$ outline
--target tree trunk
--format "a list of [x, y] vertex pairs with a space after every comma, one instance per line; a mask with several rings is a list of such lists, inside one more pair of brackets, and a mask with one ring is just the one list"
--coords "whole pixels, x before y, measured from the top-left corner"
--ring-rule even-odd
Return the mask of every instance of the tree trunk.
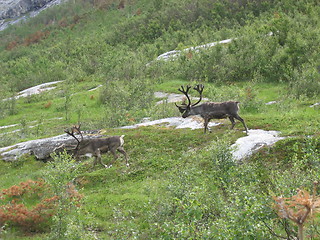
[[298, 224], [298, 238], [299, 240], [303, 240], [303, 224]]

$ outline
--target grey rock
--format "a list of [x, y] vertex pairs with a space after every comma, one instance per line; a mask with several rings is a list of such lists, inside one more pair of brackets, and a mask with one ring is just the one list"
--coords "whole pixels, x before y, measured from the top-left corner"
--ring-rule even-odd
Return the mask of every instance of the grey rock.
[[15, 18], [27, 13], [41, 8], [51, 1], [53, 0], [1, 0], [0, 3], [0, 19], [2, 19]]
[[48, 8], [62, 3], [65, 0], [0, 0], [0, 31], [4, 30], [11, 25], [26, 21], [30, 18], [34, 17], [44, 10]]
[[[50, 155], [54, 152], [60, 152], [64, 149], [69, 150], [74, 148], [77, 143], [75, 139], [66, 134], [62, 134], [54, 137], [47, 138], [28, 141], [5, 147], [0, 149], [0, 159], [6, 161], [14, 161], [18, 160], [21, 156], [26, 154], [33, 155], [39, 160], [46, 160], [50, 158]], [[83, 139], [88, 139], [101, 137], [101, 135], [86, 135]]]

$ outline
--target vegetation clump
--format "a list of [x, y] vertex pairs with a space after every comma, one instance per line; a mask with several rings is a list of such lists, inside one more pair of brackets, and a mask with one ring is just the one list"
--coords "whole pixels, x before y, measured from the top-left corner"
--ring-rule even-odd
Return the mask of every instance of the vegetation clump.
[[[4, 147], [18, 142], [61, 134], [66, 127], [81, 122], [84, 130], [101, 129], [108, 135], [126, 135], [126, 150], [130, 156], [130, 168], [117, 161], [111, 169], [91, 168], [91, 160], [82, 159], [78, 163], [67, 154], [53, 156], [54, 161], [45, 163], [37, 161], [30, 155], [13, 162], [0, 161], [1, 196], [0, 201], [0, 238], [9, 239], [228, 239], [252, 239], [299, 238], [299, 225], [286, 218], [279, 218], [279, 206], [296, 216], [304, 213], [297, 203], [311, 200], [310, 204], [318, 205], [317, 192], [314, 203], [308, 187], [314, 180], [318, 180], [320, 171], [319, 132], [320, 127], [318, 97], [320, 93], [319, 52], [320, 43], [319, 24], [320, 7], [317, 0], [277, 1], [255, 0], [242, 1], [174, 0], [99, 0], [95, 1], [75, 0], [51, 8], [19, 25], [13, 25], [0, 33], [0, 146]], [[241, 115], [250, 129], [277, 130], [287, 139], [277, 143], [271, 148], [263, 148], [251, 157], [238, 162], [233, 159], [231, 145], [245, 134], [239, 123], [230, 131], [230, 124], [221, 120], [210, 134], [203, 134], [203, 130], [177, 129], [161, 125], [129, 129], [119, 127], [140, 122], [146, 118], [153, 119], [181, 116], [174, 104], [164, 99], [160, 105], [155, 101], [154, 92], [179, 93], [178, 87], [188, 85], [203, 84], [207, 87], [203, 97], [215, 102], [226, 101], [239, 101]], [[320, 237], [319, 216], [315, 211], [313, 217], [303, 223], [304, 239], [316, 239]], [[53, 90], [22, 98], [16, 98], [17, 92], [42, 83], [60, 81]], [[158, 55], [177, 49], [180, 54], [167, 60], [157, 60]], [[204, 48], [191, 48], [228, 39], [227, 43]], [[294, 196], [275, 198], [279, 203], [275, 209], [273, 196]], [[296, 188], [305, 189], [296, 195]], [[299, 210], [291, 212], [291, 206]]]
[[313, 215], [319, 212], [320, 202], [320, 197], [316, 195], [316, 186], [319, 182], [314, 182], [314, 187], [312, 195], [306, 190], [298, 189], [297, 194], [290, 198], [280, 197], [273, 197], [276, 203], [274, 208], [277, 210], [279, 217], [289, 219], [295, 223], [298, 227], [298, 240], [304, 240], [304, 226], [307, 219], [313, 217]]

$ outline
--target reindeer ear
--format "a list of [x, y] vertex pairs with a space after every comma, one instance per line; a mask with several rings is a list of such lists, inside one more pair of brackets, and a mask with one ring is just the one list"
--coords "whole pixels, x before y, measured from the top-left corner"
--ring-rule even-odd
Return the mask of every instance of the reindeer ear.
[[180, 113], [184, 113], [186, 111], [187, 107], [187, 105], [186, 104], [181, 106], [178, 106], [175, 102], [175, 104], [178, 109]]
[[185, 108], [179, 107], [179, 112], [181, 113], [183, 113], [187, 110]]
[[182, 105], [183, 106], [180, 106], [175, 103], [175, 105], [178, 109], [180, 113], [182, 113], [186, 110], [186, 106]]

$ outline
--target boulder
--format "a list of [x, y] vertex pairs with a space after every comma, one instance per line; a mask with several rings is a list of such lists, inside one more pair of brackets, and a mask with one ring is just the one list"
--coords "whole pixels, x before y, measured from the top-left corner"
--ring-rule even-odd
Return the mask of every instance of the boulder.
[[[7, 161], [14, 161], [18, 160], [21, 156], [26, 154], [33, 155], [39, 160], [43, 160], [44, 161], [50, 159], [51, 153], [59, 151], [59, 152], [64, 149], [69, 150], [75, 148], [77, 143], [75, 139], [66, 134], [60, 135], [48, 138], [33, 140], [25, 142], [19, 143], [6, 147], [0, 149], [0, 159]], [[84, 139], [96, 138], [101, 137], [101, 135], [85, 135]]]
[[48, 3], [52, 1], [53, 0], [2, 0], [0, 4], [0, 19], [6, 19], [15, 18], [32, 11], [39, 9], [43, 7]]

